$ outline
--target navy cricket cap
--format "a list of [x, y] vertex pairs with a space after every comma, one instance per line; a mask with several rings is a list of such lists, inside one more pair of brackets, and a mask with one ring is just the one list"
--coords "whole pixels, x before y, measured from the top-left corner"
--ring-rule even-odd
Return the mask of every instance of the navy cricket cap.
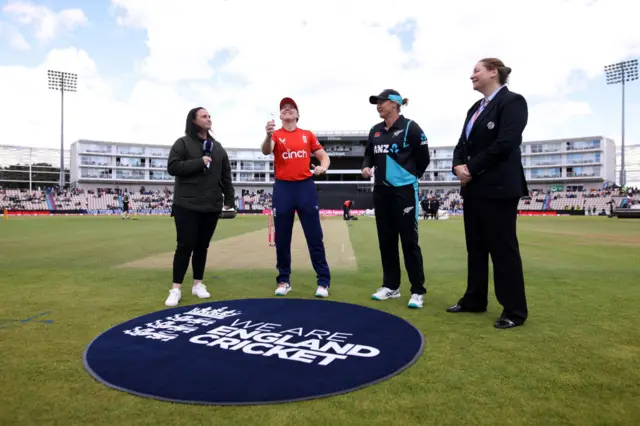
[[396, 102], [401, 106], [403, 99], [397, 91], [392, 89], [385, 89], [378, 95], [373, 95], [369, 97], [369, 102], [372, 104], [376, 104], [380, 100], [390, 100]]

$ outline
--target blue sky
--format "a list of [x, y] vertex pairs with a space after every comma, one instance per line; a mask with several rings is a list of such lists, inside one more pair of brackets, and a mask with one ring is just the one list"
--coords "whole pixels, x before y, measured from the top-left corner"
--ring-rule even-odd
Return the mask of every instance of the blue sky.
[[[110, 1], [104, 0], [79, 1], [67, 0], [43, 0], [36, 3], [57, 10], [72, 8], [81, 8], [89, 20], [89, 24], [69, 33], [62, 33], [49, 43], [42, 45], [28, 32], [21, 33], [33, 47], [28, 51], [13, 51], [6, 42], [0, 43], [0, 65], [34, 67], [40, 64], [51, 49], [73, 46], [88, 52], [102, 75], [121, 83], [116, 93], [119, 99], [127, 99], [139, 76], [138, 65], [149, 52], [145, 43], [148, 37], [144, 29], [126, 28], [117, 25]], [[574, 120], [569, 128], [563, 129], [562, 137], [572, 134], [577, 135], [603, 135], [615, 138], [619, 143], [620, 131], [621, 101], [621, 86], [606, 86], [604, 73], [598, 78], [587, 80], [580, 73], [576, 73], [572, 79], [577, 89], [571, 96], [571, 100], [588, 102], [593, 112], [590, 116]], [[632, 118], [640, 113], [640, 80], [628, 84], [626, 92], [627, 118], [626, 137], [640, 144], [640, 122]], [[412, 19], [407, 19], [388, 29], [389, 33], [400, 39], [403, 50], [410, 51], [415, 40], [416, 22]], [[221, 52], [216, 59], [211, 59], [211, 64], [222, 63], [229, 56], [228, 52]], [[216, 79], [212, 78], [210, 83], [215, 84]]]
[[23, 30], [22, 34], [32, 47], [29, 51], [13, 51], [6, 42], [0, 43], [0, 65], [35, 67], [42, 63], [48, 53], [53, 49], [61, 49], [73, 46], [87, 51], [95, 62], [100, 73], [123, 83], [117, 94], [119, 98], [124, 99], [129, 95], [137, 79], [137, 62], [143, 59], [148, 53], [148, 49], [145, 44], [146, 34], [144, 30], [125, 28], [118, 25], [111, 10], [110, 1], [104, 0], [77, 1], [67, 0], [46, 0], [37, 2], [38, 5], [46, 6], [55, 11], [71, 8], [81, 8], [89, 20], [88, 25], [82, 26], [71, 32], [65, 32], [60, 34], [54, 39], [46, 44], [38, 42], [32, 33]]
[[[165, 118], [189, 105], [205, 104], [218, 115], [219, 131], [228, 141], [238, 127], [248, 120], [252, 129], [231, 145], [253, 147], [251, 140], [259, 139], [265, 110], [273, 110], [263, 98], [297, 94], [305, 98], [304, 118], [310, 121], [309, 127], [320, 130], [366, 130], [376, 118], [366, 104], [366, 95], [396, 84], [413, 103], [408, 111], [430, 130], [432, 145], [452, 145], [459, 130], [461, 117], [478, 94], [469, 92], [468, 79], [476, 49], [468, 47], [470, 39], [480, 46], [491, 45], [498, 56], [515, 63], [513, 89], [525, 92], [533, 113], [525, 140], [598, 135], [610, 137], [620, 144], [621, 86], [606, 86], [604, 72], [589, 78], [575, 65], [587, 64], [601, 70], [611, 61], [640, 57], [640, 47], [622, 52], [619, 43], [640, 46], [640, 36], [627, 35], [611, 40], [611, 46], [598, 46], [596, 36], [579, 32], [580, 24], [565, 29], [572, 34], [581, 34], [569, 49], [562, 39], [533, 34], [539, 27], [530, 22], [533, 18], [521, 21], [522, 33], [513, 35], [524, 47], [514, 50], [515, 41], [500, 39], [475, 40], [476, 29], [469, 28], [467, 33], [438, 15], [443, 9], [415, 10], [416, 17], [390, 10], [387, 17], [378, 19], [375, 10], [364, 16], [318, 16], [322, 10], [297, 11], [301, 23], [298, 36], [308, 44], [316, 41], [307, 32], [320, 30], [327, 34], [326, 44], [337, 43], [334, 50], [323, 50], [319, 40], [317, 56], [312, 62], [316, 72], [287, 70], [292, 76], [289, 80], [271, 64], [252, 71], [252, 60], [259, 64], [260, 47], [264, 42], [277, 58], [279, 48], [276, 34], [268, 42], [246, 34], [252, 26], [260, 26], [261, 6], [267, 11], [278, 9], [278, 3], [258, 4], [250, 17], [234, 2], [218, 2], [202, 13], [212, 17], [210, 35], [189, 26], [187, 17], [209, 6], [182, 11], [180, 2], [163, 0], [164, 7], [153, 7], [152, 3], [141, 3], [129, 11], [145, 18], [143, 28], [117, 25], [116, 16], [123, 16], [124, 9], [116, 10], [110, 1], [41, 0], [34, 3], [56, 12], [72, 8], [81, 8], [89, 23], [67, 31], [58, 31], [53, 39], [43, 44], [36, 39], [34, 27], [18, 23], [5, 13], [0, 14], [0, 67], [19, 66], [31, 69], [42, 65], [52, 50], [73, 47], [85, 51], [94, 62], [101, 77], [112, 84], [108, 101], [86, 92], [68, 107], [86, 111], [92, 103], [103, 105], [103, 117], [114, 111], [114, 102], [139, 108], [159, 107], [163, 100], [143, 99], [151, 93], [184, 102], [172, 109], [165, 105], [156, 114], [178, 132], [183, 118]], [[178, 81], [160, 71], [171, 63], [172, 50], [160, 33], [168, 28], [176, 33], [176, 43], [188, 43], [190, 31], [205, 39], [195, 43], [192, 49], [203, 49], [214, 74], [211, 78]], [[109, 137], [133, 141], [146, 133], [138, 123], [123, 123], [121, 127], [115, 121], [100, 131], [95, 124], [69, 124], [70, 138], [97, 137], [102, 130]], [[368, 53], [388, 52], [392, 46], [398, 51], [391, 54], [399, 59], [396, 78], [390, 78], [386, 69], [377, 76], [343, 78], [351, 70], [360, 68]], [[640, 116], [640, 80], [627, 85], [627, 144], [640, 144], [640, 122], [634, 118]], [[354, 87], [363, 83], [344, 95], [350, 105], [362, 102], [356, 109], [358, 121], [328, 114], [325, 108], [340, 87]], [[366, 46], [359, 41], [350, 46], [342, 26], [378, 39], [385, 47]], [[11, 48], [7, 36], [8, 25], [19, 32], [31, 46], [30, 50], [18, 51]], [[564, 59], [575, 68], [568, 80], [553, 77], [557, 72], [554, 63], [544, 64], [548, 54], [557, 62]], [[565, 95], [550, 95], [532, 82], [544, 78], [551, 84], [561, 82]], [[473, 12], [464, 15], [452, 5], [445, 14], [450, 21], [467, 24], [476, 18]], [[603, 37], [613, 37], [610, 30], [616, 26], [607, 20], [599, 30]], [[563, 11], [569, 16], [583, 16], [587, 25], [587, 8]], [[579, 103], [586, 103], [592, 112], [587, 115], [566, 112], [572, 108], [584, 108]], [[224, 22], [215, 21], [215, 13], [226, 7], [230, 8]], [[453, 92], [445, 107], [438, 108], [448, 85]], [[371, 9], [386, 10], [383, 1], [371, 0]], [[444, 55], [455, 81], [438, 61]], [[540, 37], [540, 50], [523, 53], [536, 43], [535, 37]], [[383, 41], [381, 33], [373, 33], [375, 27], [382, 28], [389, 38]], [[619, 1], [629, 8], [637, 8], [636, 3]], [[288, 84], [290, 79], [304, 79], [307, 72], [309, 79]], [[57, 128], [54, 119], [43, 128]], [[621, 7], [609, 13], [622, 14], [626, 10]], [[536, 13], [535, 5], [522, 16]], [[442, 84], [434, 80], [433, 75], [444, 78]], [[141, 68], [145, 60], [150, 60], [148, 69]], [[335, 52], [338, 59], [327, 66]], [[469, 52], [454, 54], [466, 46]], [[239, 53], [242, 62], [231, 61]], [[35, 94], [28, 102], [39, 103]], [[419, 78], [423, 71], [432, 78]], [[554, 107], [563, 114], [554, 114]]]

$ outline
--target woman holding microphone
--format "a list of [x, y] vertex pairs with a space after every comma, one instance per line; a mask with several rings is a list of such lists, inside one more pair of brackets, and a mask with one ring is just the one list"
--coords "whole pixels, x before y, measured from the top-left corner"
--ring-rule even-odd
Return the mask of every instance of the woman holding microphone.
[[175, 177], [174, 197], [172, 209], [177, 235], [177, 245], [173, 262], [173, 285], [165, 302], [165, 306], [176, 306], [182, 297], [181, 286], [191, 259], [193, 273], [192, 295], [202, 298], [211, 297], [203, 282], [203, 278], [209, 244], [215, 230], [224, 204], [229, 209], [233, 208], [235, 199], [230, 164], [226, 150], [222, 146], [210, 133], [212, 125], [211, 117], [205, 108], [197, 107], [189, 112], [186, 120], [185, 135], [176, 140], [170, 151], [168, 159], [168, 173]]
[[371, 128], [363, 164], [362, 175], [366, 178], [375, 177], [373, 199], [383, 273], [383, 286], [371, 296], [375, 300], [383, 300], [400, 297], [400, 288], [401, 275], [398, 246], [398, 237], [401, 240], [405, 263], [411, 285], [411, 297], [408, 304], [409, 308], [423, 308], [423, 296], [427, 291], [425, 287], [425, 277], [421, 249], [418, 243], [418, 223], [419, 209], [418, 180], [425, 172], [430, 162], [429, 150], [425, 134], [418, 123], [404, 117], [400, 112], [402, 106], [408, 103], [397, 91], [388, 89], [377, 95], [371, 96], [368, 101], [376, 106], [379, 115], [383, 120]]

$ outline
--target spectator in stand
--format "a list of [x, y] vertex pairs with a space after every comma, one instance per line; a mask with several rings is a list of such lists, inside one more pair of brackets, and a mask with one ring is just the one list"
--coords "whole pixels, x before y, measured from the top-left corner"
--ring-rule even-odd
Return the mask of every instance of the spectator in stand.
[[475, 66], [471, 78], [473, 89], [483, 94], [483, 98], [479, 100], [468, 110], [461, 135], [453, 154], [453, 172], [461, 181], [461, 194], [464, 199], [464, 223], [467, 251], [468, 273], [466, 292], [456, 305], [449, 307], [447, 312], [486, 312], [488, 300], [488, 263], [490, 254], [494, 267], [494, 282], [497, 299], [504, 309], [495, 324], [497, 328], [504, 329], [522, 325], [527, 318], [528, 313], [522, 264], [516, 230], [519, 199], [529, 193], [521, 160], [522, 134], [528, 122], [528, 105], [523, 96], [509, 90], [506, 86], [511, 69], [495, 58], [487, 58], [479, 61]]
[[212, 124], [210, 116], [206, 109], [199, 107], [191, 110], [188, 114], [186, 121], [185, 135], [176, 140], [170, 151], [168, 161], [168, 173], [176, 177], [172, 209], [177, 235], [177, 245], [173, 262], [173, 286], [165, 303], [168, 306], [176, 306], [181, 298], [181, 286], [191, 259], [192, 264], [193, 280], [192, 294], [200, 298], [209, 298], [210, 294], [203, 283], [203, 279], [208, 249], [224, 205], [229, 211], [233, 208], [235, 196], [232, 180], [230, 163], [226, 150], [210, 133]]

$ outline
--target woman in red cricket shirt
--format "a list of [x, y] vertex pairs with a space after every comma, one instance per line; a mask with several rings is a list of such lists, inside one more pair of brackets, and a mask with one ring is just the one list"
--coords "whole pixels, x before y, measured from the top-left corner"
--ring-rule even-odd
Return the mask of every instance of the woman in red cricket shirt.
[[[280, 103], [280, 116], [282, 127], [275, 130], [275, 123], [272, 119], [266, 126], [266, 136], [262, 144], [262, 154], [268, 155], [273, 153], [275, 178], [273, 190], [273, 211], [278, 275], [276, 279], [277, 286], [275, 294], [284, 297], [292, 288], [290, 280], [291, 268], [291, 242], [295, 211], [297, 212], [306, 238], [313, 267], [317, 275], [317, 289], [315, 295], [319, 297], [327, 297], [331, 276], [326, 257], [319, 211], [317, 191], [312, 176], [325, 173], [330, 164], [329, 156], [311, 131], [300, 129], [297, 125], [299, 117], [298, 106], [292, 98], [283, 98]], [[322, 163], [311, 172], [311, 155], [315, 156]]]

